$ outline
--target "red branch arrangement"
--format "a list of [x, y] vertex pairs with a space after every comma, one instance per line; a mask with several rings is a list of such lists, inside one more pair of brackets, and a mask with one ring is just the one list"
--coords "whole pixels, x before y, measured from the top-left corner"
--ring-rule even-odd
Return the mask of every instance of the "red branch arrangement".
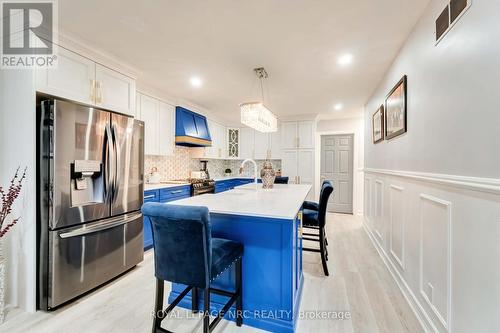
[[20, 168], [18, 168], [12, 180], [11, 180], [9, 188], [5, 190], [0, 185], [0, 197], [1, 201], [0, 212], [0, 239], [20, 220], [20, 216], [4, 227], [4, 223], [8, 216], [12, 211], [12, 207], [15, 201], [18, 197], [21, 191], [23, 181], [26, 177], [26, 167], [21, 175], [20, 173]]

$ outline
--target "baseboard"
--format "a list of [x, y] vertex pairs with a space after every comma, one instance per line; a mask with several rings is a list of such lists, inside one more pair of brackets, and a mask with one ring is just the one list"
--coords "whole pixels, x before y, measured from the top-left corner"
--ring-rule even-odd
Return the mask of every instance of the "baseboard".
[[415, 296], [415, 295], [410, 288], [390, 259], [384, 249], [380, 247], [374, 235], [364, 219], [363, 223], [363, 227], [373, 245], [392, 277], [420, 324], [425, 333], [437, 333], [439, 332], [433, 323], [431, 319], [424, 310], [422, 306]]

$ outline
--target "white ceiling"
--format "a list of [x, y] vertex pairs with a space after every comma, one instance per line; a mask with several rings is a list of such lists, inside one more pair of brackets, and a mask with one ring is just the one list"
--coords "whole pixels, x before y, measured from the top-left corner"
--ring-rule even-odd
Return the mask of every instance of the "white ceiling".
[[[331, 0], [327, 1], [295, 0], [249, 0], [245, 1], [225, 0], [210, 1], [182, 0], [151, 0], [143, 1], [121, 0], [59, 0], [59, 22], [61, 31], [79, 38], [90, 45], [113, 55], [140, 71], [140, 80], [173, 96], [204, 107], [228, 122], [239, 122], [239, 104], [259, 97], [258, 81], [251, 69], [264, 65], [270, 76], [267, 85], [266, 105], [280, 117], [307, 114], [339, 115], [347, 113], [359, 113], [388, 68], [423, 11], [429, 0]], [[346, 52], [355, 56], [352, 65], [343, 68], [337, 64], [337, 59]], [[203, 81], [203, 86], [195, 90], [189, 81], [192, 76], [199, 76]], [[333, 106], [338, 103], [344, 104], [344, 111], [335, 111]]]

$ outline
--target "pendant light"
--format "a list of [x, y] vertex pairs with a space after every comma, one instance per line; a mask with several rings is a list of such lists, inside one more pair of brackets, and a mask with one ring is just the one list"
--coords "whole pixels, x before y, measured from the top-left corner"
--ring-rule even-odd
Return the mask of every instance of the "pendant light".
[[261, 101], [253, 102], [248, 102], [240, 104], [241, 118], [241, 123], [258, 131], [264, 133], [277, 132], [277, 118], [264, 104], [264, 97], [263, 80], [268, 78], [268, 75], [264, 68], [255, 68], [254, 71], [260, 81], [261, 91]]

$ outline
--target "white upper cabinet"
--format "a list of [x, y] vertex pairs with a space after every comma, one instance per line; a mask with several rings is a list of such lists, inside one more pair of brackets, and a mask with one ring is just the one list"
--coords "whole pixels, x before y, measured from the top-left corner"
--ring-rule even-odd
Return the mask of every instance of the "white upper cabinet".
[[169, 104], [162, 102], [157, 99], [143, 94], [137, 93], [137, 103], [138, 109], [136, 112], [139, 119], [145, 122], [145, 154], [147, 155], [168, 156], [174, 154], [175, 136], [175, 107]]
[[175, 106], [159, 101], [159, 155], [168, 156], [174, 154], [175, 138]]
[[210, 147], [192, 148], [190, 153], [191, 157], [196, 158], [202, 158], [221, 159], [226, 158], [226, 128], [222, 125], [207, 118], [207, 122], [210, 133], [212, 144]]
[[218, 124], [218, 139], [217, 143], [218, 149], [218, 158], [226, 158], [227, 156], [227, 144], [226, 127], [222, 125]]
[[96, 80], [95, 84], [96, 98], [96, 105], [103, 108], [123, 113], [129, 115], [134, 116], [134, 113], [136, 93], [135, 80], [118, 72], [96, 63]]
[[136, 87], [134, 79], [94, 62], [94, 61], [62, 47], [58, 48], [58, 65], [56, 69], [44, 68], [36, 70], [36, 87], [37, 91], [79, 102], [92, 105], [133, 116], [135, 115], [136, 101]]
[[268, 156], [270, 152], [269, 151], [269, 134], [267, 133], [263, 133], [258, 131], [254, 131], [254, 158], [257, 159], [266, 159]]
[[297, 122], [293, 121], [294, 122], [282, 122], [282, 149], [292, 149], [297, 148], [306, 149], [310, 149], [314, 148], [314, 121], [301, 121]]
[[[272, 159], [281, 159], [282, 153], [282, 149], [281, 151], [282, 146], [281, 141], [282, 139], [280, 131], [270, 133], [269, 138], [270, 145], [269, 148], [270, 153], [269, 154], [269, 158]], [[279, 125], [278, 128], [280, 128]]]
[[297, 123], [298, 148], [303, 148], [310, 149], [314, 148], [314, 122], [312, 121], [302, 121]]
[[62, 97], [79, 102], [87, 104], [94, 104], [94, 93], [95, 63], [91, 60], [77, 54], [59, 46], [58, 55], [58, 64], [57, 68], [49, 69], [36, 69], [36, 83], [38, 91], [52, 95]]
[[159, 141], [159, 130], [160, 132], [159, 123], [160, 119], [159, 114], [159, 102], [158, 100], [143, 94], [138, 94], [138, 98], [140, 98], [140, 118], [145, 124], [144, 130], [145, 134], [145, 155], [160, 155]]
[[282, 125], [282, 141], [281, 139], [283, 149], [290, 149], [297, 148], [297, 122], [283, 122]]
[[255, 135], [254, 137], [255, 132], [254, 130], [248, 127], [244, 127], [240, 129], [239, 153], [240, 151], [239, 158], [242, 159], [253, 159], [254, 157], [254, 141]]

